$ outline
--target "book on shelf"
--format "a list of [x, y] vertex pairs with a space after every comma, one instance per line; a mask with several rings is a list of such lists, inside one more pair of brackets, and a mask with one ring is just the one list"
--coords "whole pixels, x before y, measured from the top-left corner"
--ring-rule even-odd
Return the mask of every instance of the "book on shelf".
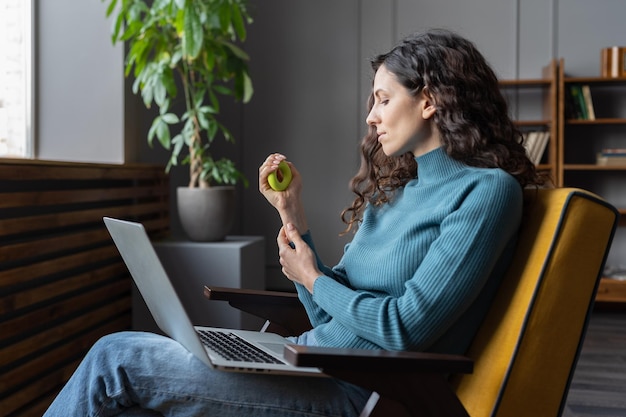
[[539, 138], [535, 150], [534, 157], [533, 161], [535, 165], [538, 165], [541, 161], [548, 144], [550, 137], [550, 131], [543, 131], [539, 133]]
[[596, 120], [595, 112], [591, 92], [589, 85], [582, 85], [574, 84], [569, 86], [569, 89], [566, 89], [565, 99], [566, 117], [570, 119], [585, 120]]
[[582, 93], [582, 89], [580, 85], [571, 85], [570, 88], [570, 92], [573, 98], [573, 102], [576, 107], [576, 119], [583, 120], [587, 119], [587, 110], [586, 106], [584, 102], [584, 97]]
[[607, 278], [619, 280], [626, 281], [626, 265], [614, 265], [606, 264], [605, 266], [603, 275]]
[[626, 76], [626, 67], [625, 63], [626, 51], [626, 47], [614, 46], [601, 49], [601, 73], [602, 77], [613, 78], [623, 77]]
[[601, 152], [603, 155], [614, 156], [626, 156], [626, 148], [603, 148]]
[[529, 131], [531, 132], [525, 132], [522, 134], [523, 138], [523, 142], [522, 143], [526, 151], [526, 153], [529, 159], [533, 158], [532, 157], [533, 150], [535, 141], [536, 141], [536, 135], [534, 131]]
[[597, 154], [596, 163], [602, 166], [626, 166], [626, 148], [604, 148], [601, 152]]
[[568, 119], [581, 119], [582, 117], [579, 106], [572, 93], [570, 88], [565, 87], [564, 90], [564, 107], [565, 117]]
[[595, 120], [595, 113], [591, 94], [591, 90], [589, 86], [590, 85], [584, 85], [581, 87], [584, 104], [586, 107], [587, 120]]
[[525, 148], [529, 159], [536, 165], [540, 163], [548, 143], [550, 136], [550, 132], [546, 131], [529, 131], [524, 133], [523, 134], [523, 145]]

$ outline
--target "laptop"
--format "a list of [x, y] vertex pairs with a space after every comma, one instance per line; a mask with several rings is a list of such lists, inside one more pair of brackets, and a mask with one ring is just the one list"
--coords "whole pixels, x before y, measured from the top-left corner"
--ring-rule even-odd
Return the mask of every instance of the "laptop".
[[284, 346], [293, 342], [274, 333], [199, 326], [193, 326], [162, 265], [142, 224], [108, 217], [103, 217], [104, 222], [151, 314], [160, 329], [210, 367], [226, 371], [260, 373], [266, 373], [317, 376], [324, 376], [320, 369], [293, 366], [284, 360], [283, 355]]

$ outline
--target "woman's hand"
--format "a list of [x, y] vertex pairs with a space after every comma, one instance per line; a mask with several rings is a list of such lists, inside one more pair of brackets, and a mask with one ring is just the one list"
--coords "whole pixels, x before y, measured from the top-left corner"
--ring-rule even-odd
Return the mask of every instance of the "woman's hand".
[[[292, 163], [286, 160], [286, 156], [276, 153], [268, 156], [259, 169], [259, 190], [269, 203], [276, 208], [282, 220], [283, 226], [289, 223], [293, 223], [296, 228], [304, 231], [309, 230], [301, 201], [302, 180], [300, 174]], [[276, 191], [271, 188], [268, 181], [268, 176], [273, 172], [277, 171], [281, 161], [285, 161], [291, 170], [292, 174], [292, 180], [288, 187], [282, 191]]]
[[279, 254], [279, 261], [282, 267], [282, 271], [285, 276], [292, 281], [302, 284], [312, 294], [315, 280], [322, 274], [317, 267], [315, 256], [308, 244], [302, 240], [300, 233], [293, 224], [289, 223], [280, 229], [277, 239]]

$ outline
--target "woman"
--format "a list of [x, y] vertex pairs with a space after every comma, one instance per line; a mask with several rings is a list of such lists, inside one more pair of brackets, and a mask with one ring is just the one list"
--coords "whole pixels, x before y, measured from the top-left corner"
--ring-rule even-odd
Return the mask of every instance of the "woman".
[[[493, 295], [511, 258], [522, 213], [522, 188], [542, 183], [520, 142], [522, 138], [507, 115], [507, 106], [499, 91], [496, 76], [472, 43], [449, 31], [435, 30], [407, 37], [389, 53], [377, 57], [372, 64], [375, 72], [367, 119], [369, 130], [361, 145], [362, 166], [350, 185], [357, 198], [342, 214], [348, 230], [358, 229], [338, 265], [329, 269], [317, 258], [300, 198], [303, 183], [296, 168], [289, 162], [294, 178], [285, 192], [272, 191], [266, 179], [286, 157], [277, 153], [269, 156], [259, 169], [260, 191], [277, 210], [283, 223], [277, 241], [283, 274], [293, 281], [314, 329], [293, 339], [295, 343], [339, 347], [464, 353], [490, 304]], [[357, 415], [369, 396], [367, 391], [333, 379], [236, 374], [210, 370], [174, 341], [155, 335], [129, 332], [106, 336], [96, 344], [46, 414], [51, 416], [140, 415], [212, 416], [251, 415], [268, 416]]]

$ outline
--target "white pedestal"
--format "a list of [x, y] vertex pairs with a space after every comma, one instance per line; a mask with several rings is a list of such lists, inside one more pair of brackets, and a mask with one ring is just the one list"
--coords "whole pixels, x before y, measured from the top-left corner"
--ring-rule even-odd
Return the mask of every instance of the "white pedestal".
[[[264, 238], [260, 236], [228, 236], [225, 241], [205, 243], [182, 240], [166, 240], [153, 242], [156, 251], [193, 324], [198, 325], [259, 330], [263, 323], [262, 320], [233, 308], [225, 301], [209, 301], [203, 296], [204, 285], [223, 287], [258, 289], [265, 289], [265, 245]], [[162, 333], [156, 325], [138, 291], [133, 289], [133, 329]]]

